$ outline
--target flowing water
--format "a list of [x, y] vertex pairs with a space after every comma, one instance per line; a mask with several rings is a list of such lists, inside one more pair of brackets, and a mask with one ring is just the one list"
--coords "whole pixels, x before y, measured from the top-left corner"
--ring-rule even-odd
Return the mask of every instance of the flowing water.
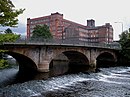
[[[0, 97], [130, 97], [130, 67], [113, 67], [109, 68], [100, 68], [101, 71], [97, 73], [89, 73], [91, 74], [86, 73], [82, 73], [80, 72], [76, 74], [71, 74], [61, 75], [56, 77], [52, 77], [45, 80], [35, 80], [27, 81], [23, 83], [20, 83], [9, 85], [5, 87], [1, 87], [0, 90]], [[14, 77], [15, 77], [15, 73], [17, 72], [17, 69], [11, 69], [12, 73], [11, 73], [7, 74], [8, 73], [9, 72], [4, 73], [4, 71], [0, 71], [0, 79], [1, 77], [0, 82], [1, 82], [5, 81], [8, 77], [10, 79]], [[8, 76], [6, 76], [5, 77], [6, 73]], [[4, 75], [3, 77], [2, 72]]]

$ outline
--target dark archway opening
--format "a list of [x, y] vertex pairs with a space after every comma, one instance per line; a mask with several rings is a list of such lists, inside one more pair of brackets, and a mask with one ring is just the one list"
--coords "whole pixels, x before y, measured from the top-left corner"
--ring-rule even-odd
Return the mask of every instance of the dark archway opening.
[[53, 59], [49, 65], [49, 71], [50, 69], [49, 74], [49, 76], [55, 76], [65, 74], [68, 70], [68, 63], [69, 61], [67, 57], [62, 53], [60, 54]]
[[24, 55], [18, 53], [10, 52], [5, 53], [9, 55], [10, 55], [14, 58], [15, 58], [19, 65], [19, 72], [22, 73], [30, 73], [38, 71], [37, 70], [37, 66], [36, 65], [31, 59]]
[[[5, 70], [6, 72], [6, 70], [9, 72], [5, 75], [8, 76], [7, 79], [4, 80], [5, 85], [2, 86], [4, 86], [10, 84], [19, 83], [31, 80], [34, 78], [34, 74], [38, 73], [37, 72], [37, 68], [35, 63], [29, 58], [28, 57], [18, 53], [12, 52], [8, 51], [10, 52], [5, 52], [1, 54], [6, 57], [7, 57], [11, 56], [12, 60], [11, 61], [11, 65], [13, 62], [15, 66], [13, 67], [8, 68], [3, 70], [3, 71]], [[13, 75], [10, 74], [13, 72]], [[1, 82], [0, 82], [1, 85], [3, 83]], [[10, 63], [9, 64], [10, 66]]]
[[115, 66], [115, 59], [113, 55], [107, 52], [105, 52], [101, 54], [97, 57], [96, 61], [97, 61], [96, 65], [97, 63], [97, 68], [99, 68], [103, 67], [104, 68], [111, 67]]
[[63, 74], [77, 73], [80, 72], [87, 72], [89, 68], [89, 62], [86, 56], [83, 54], [79, 52], [75, 51], [67, 51], [63, 52], [63, 53], [59, 55], [51, 61], [50, 65], [49, 66], [50, 72], [50, 76], [55, 76]]
[[87, 57], [83, 54], [79, 52], [75, 51], [67, 51], [63, 53], [68, 57], [69, 61], [68, 68], [69, 66], [68, 71], [68, 73], [74, 73], [81, 72], [85, 72], [89, 70], [89, 61]]
[[61, 74], [76, 73], [80, 72], [84, 72], [88, 71], [89, 67], [89, 62], [86, 56], [83, 54], [77, 51], [66, 51], [64, 52], [59, 56], [56, 58], [55, 58], [51, 61], [50, 68], [50, 72], [53, 71], [55, 71], [51, 73], [54, 74], [59, 74], [57, 75]]

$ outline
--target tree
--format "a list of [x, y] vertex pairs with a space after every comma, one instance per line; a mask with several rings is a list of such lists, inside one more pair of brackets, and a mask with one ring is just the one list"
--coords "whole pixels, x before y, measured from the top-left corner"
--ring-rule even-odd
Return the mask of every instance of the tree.
[[8, 60], [0, 59], [0, 69], [3, 69], [9, 67], [9, 65], [7, 61]]
[[129, 60], [130, 58], [130, 32], [129, 31], [125, 31], [120, 34], [122, 35], [119, 35], [120, 41], [119, 39], [119, 43], [120, 43], [122, 48], [121, 53], [123, 56]]
[[41, 25], [36, 25], [34, 28], [34, 29], [32, 33], [32, 38], [31, 36], [32, 40], [34, 38], [38, 39], [36, 38], [41, 39], [51, 39], [52, 37], [51, 33], [48, 26], [47, 25], [39, 26]]
[[[15, 34], [11, 33], [6, 33], [4, 34], [0, 34], [0, 44], [4, 42], [13, 42], [20, 38], [20, 35]], [[1, 50], [0, 48], [0, 69], [3, 69], [11, 66], [9, 64], [7, 61], [8, 60], [3, 59], [3, 53], [7, 51], [5, 50]]]
[[9, 0], [0, 0], [0, 26], [8, 26], [13, 27], [18, 24], [18, 18], [17, 20], [18, 15], [22, 14], [25, 9], [18, 9], [20, 10], [14, 9], [15, 7], [11, 1]]
[[4, 31], [7, 35], [7, 33], [12, 33], [12, 30], [9, 28]]
[[6, 33], [8, 34], [0, 34], [0, 43], [7, 42], [13, 42], [20, 38], [20, 35], [15, 34], [11, 33]]

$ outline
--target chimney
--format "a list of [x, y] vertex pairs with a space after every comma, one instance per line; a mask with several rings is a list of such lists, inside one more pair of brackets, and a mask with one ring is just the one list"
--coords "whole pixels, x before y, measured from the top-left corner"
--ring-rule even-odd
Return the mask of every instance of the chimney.
[[87, 26], [90, 27], [95, 27], [95, 20], [91, 19], [89, 20], [87, 20]]

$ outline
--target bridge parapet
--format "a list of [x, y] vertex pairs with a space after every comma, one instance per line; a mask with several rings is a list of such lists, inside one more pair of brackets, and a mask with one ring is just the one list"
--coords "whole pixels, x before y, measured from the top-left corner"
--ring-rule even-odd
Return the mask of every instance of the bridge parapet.
[[3, 45], [6, 44], [21, 44], [25, 45], [23, 44], [34, 45], [60, 45], [73, 46], [77, 46], [88, 47], [103, 48], [114, 49], [121, 50], [121, 45], [120, 44], [116, 42], [115, 44], [115, 42], [109, 43], [95, 43], [80, 41], [70, 41], [59, 39], [20, 39], [14, 42], [4, 42]]

